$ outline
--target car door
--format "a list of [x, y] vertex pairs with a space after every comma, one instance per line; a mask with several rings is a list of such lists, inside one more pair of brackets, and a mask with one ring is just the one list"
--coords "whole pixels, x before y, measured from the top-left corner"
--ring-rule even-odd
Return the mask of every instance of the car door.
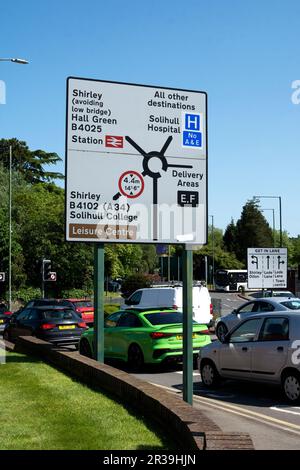
[[25, 318], [23, 319], [22, 324], [22, 334], [25, 336], [29, 335], [33, 335], [35, 334], [37, 329], [39, 316], [38, 315], [38, 311], [34, 308], [30, 308], [32, 309], [28, 309], [28, 312]]
[[222, 376], [227, 378], [246, 379], [251, 376], [252, 352], [254, 342], [258, 335], [262, 322], [262, 318], [253, 318], [245, 321], [231, 332], [220, 350], [219, 355], [220, 372]]
[[259, 302], [253, 301], [251, 302], [249, 302], [245, 305], [237, 309], [236, 314], [237, 319], [240, 321], [244, 320], [256, 313], [257, 313], [259, 306]]
[[113, 357], [125, 360], [127, 359], [127, 354], [129, 345], [136, 340], [136, 329], [142, 326], [141, 322], [134, 313], [130, 312], [125, 312], [120, 316], [119, 320], [110, 337], [110, 355]]
[[31, 310], [32, 309], [25, 309], [18, 315], [11, 325], [11, 335], [12, 339], [14, 339], [20, 336], [22, 336], [26, 335], [26, 327], [25, 323]]
[[124, 311], [118, 311], [108, 316], [105, 321], [104, 326], [104, 353], [106, 357], [114, 357], [114, 347], [113, 349], [114, 338], [113, 338], [118, 321], [121, 315], [125, 313]]
[[279, 382], [281, 371], [287, 361], [289, 344], [289, 320], [283, 316], [281, 317], [269, 317], [264, 319], [258, 339], [253, 348], [252, 355], [252, 376], [259, 381], [274, 382]]

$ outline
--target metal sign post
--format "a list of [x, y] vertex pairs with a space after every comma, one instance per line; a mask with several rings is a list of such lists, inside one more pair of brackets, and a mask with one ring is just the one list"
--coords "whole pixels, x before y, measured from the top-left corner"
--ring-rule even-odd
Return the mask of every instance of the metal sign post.
[[193, 251], [184, 245], [183, 254], [183, 400], [192, 405], [193, 399], [193, 344], [192, 340], [193, 330], [193, 320], [192, 316], [193, 308]]
[[94, 248], [94, 333], [95, 355], [95, 359], [99, 362], [104, 362], [104, 243], [95, 243]]

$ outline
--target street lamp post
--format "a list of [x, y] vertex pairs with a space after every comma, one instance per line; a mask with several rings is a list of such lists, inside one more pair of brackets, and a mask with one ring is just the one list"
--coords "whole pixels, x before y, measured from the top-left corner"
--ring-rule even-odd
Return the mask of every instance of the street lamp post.
[[215, 289], [214, 276], [215, 267], [214, 254], [214, 216], [212, 215], [209, 216], [212, 218], [212, 273], [213, 289]]
[[275, 210], [272, 208], [268, 209], [270, 208], [264, 208], [260, 210], [263, 212], [268, 210], [273, 212], [273, 217], [272, 215], [273, 223], [273, 246], [274, 248], [276, 243], [275, 240]]
[[[11, 311], [12, 297], [12, 146], [9, 146], [9, 255], [8, 264], [9, 264], [8, 268], [9, 274], [8, 273], [9, 292], [8, 305], [9, 311]], [[26, 64], [30, 63], [27, 60], [18, 58], [0, 58], [1, 62], [7, 61], [19, 64]]]
[[11, 311], [12, 297], [12, 274], [12, 240], [12, 146], [10, 146], [9, 149], [9, 274], [8, 278], [9, 286], [9, 311]]
[[282, 217], [281, 200], [281, 196], [253, 196], [254, 199], [258, 199], [260, 200], [262, 198], [274, 198], [279, 200], [279, 210], [280, 228], [280, 247], [282, 247]]

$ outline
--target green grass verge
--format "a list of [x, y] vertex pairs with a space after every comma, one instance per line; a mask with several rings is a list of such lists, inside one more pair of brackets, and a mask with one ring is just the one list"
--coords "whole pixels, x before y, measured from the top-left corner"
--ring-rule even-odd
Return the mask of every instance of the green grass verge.
[[106, 316], [111, 314], [119, 310], [120, 308], [120, 304], [105, 304], [104, 307], [104, 315]]
[[167, 438], [142, 416], [138, 416], [133, 410], [126, 408], [122, 405], [103, 393], [89, 388], [50, 366], [31, 357], [15, 353], [8, 353], [6, 357], [6, 364], [0, 364], [0, 395], [4, 400], [0, 409], [0, 450], [7, 450], [93, 450], [124, 450], [153, 449], [162, 450], [174, 448], [171, 440]]

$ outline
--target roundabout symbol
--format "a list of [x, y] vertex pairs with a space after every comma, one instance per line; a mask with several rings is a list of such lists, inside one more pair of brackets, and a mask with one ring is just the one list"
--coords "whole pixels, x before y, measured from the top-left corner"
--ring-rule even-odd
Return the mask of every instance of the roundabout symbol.
[[140, 196], [144, 190], [144, 180], [141, 174], [135, 171], [131, 170], [125, 172], [120, 176], [118, 184], [119, 190], [118, 195], [122, 195], [129, 198], [136, 198]]

